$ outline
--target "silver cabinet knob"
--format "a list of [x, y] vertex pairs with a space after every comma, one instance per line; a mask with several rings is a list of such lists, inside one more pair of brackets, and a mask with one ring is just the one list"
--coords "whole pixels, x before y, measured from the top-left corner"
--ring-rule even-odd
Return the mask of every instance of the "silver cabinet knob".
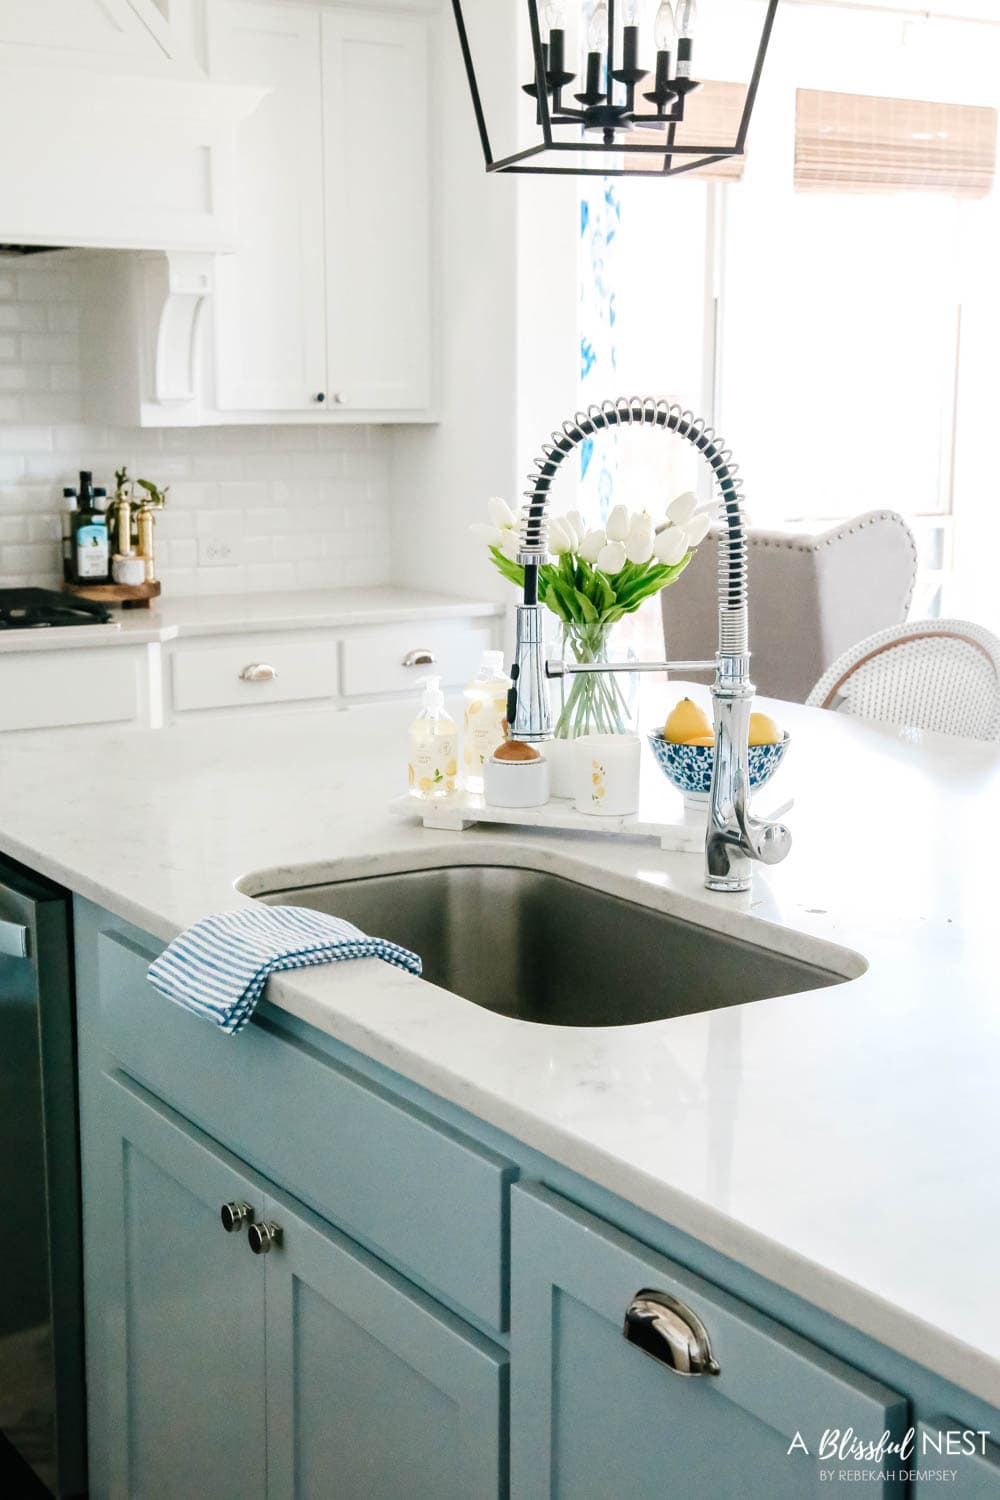
[[433, 651], [427, 648], [417, 648], [407, 652], [402, 659], [401, 665], [405, 668], [411, 668], [436, 664], [436, 657]]
[[248, 1231], [249, 1247], [252, 1253], [259, 1255], [269, 1253], [273, 1246], [280, 1245], [283, 1233], [281, 1226], [271, 1220], [264, 1223], [251, 1225]]
[[348, 403], [348, 396], [343, 392], [334, 392], [332, 396], [333, 402], [338, 405], [343, 405]]
[[227, 1233], [240, 1232], [244, 1223], [251, 1224], [254, 1218], [255, 1212], [253, 1206], [245, 1202], [232, 1201], [223, 1204], [220, 1211], [220, 1217], [222, 1226]]
[[267, 663], [259, 662], [246, 665], [238, 674], [240, 680], [250, 683], [267, 682], [276, 680], [278, 674], [273, 666]]
[[684, 1304], [669, 1294], [651, 1289], [643, 1289], [636, 1294], [626, 1310], [623, 1332], [626, 1339], [680, 1376], [719, 1375], [720, 1367], [713, 1355], [707, 1330], [696, 1314]]

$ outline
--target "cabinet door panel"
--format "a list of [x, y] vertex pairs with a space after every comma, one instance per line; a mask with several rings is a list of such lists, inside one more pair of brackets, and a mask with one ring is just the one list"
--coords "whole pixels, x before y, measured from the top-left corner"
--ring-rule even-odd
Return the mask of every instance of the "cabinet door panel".
[[248, 1249], [246, 1233], [225, 1234], [219, 1219], [220, 1205], [233, 1199], [263, 1205], [247, 1181], [178, 1126], [119, 1083], [102, 1076], [93, 1097], [85, 1167], [85, 1261], [88, 1302], [88, 1366], [92, 1436], [92, 1493], [118, 1500], [188, 1500], [199, 1494], [222, 1500], [252, 1500], [265, 1494], [264, 1274]]
[[425, 408], [431, 399], [431, 144], [428, 21], [419, 18], [331, 11], [323, 14], [324, 146], [327, 283], [328, 368], [331, 397], [347, 410], [389, 411]]
[[291, 1212], [284, 1202], [270, 1201], [267, 1212], [282, 1228], [282, 1241], [267, 1257], [268, 1451], [270, 1500], [483, 1500], [497, 1500], [501, 1484], [500, 1438], [506, 1357], [339, 1234]]
[[293, 5], [263, 5], [241, 0], [214, 0], [209, 13], [212, 77], [235, 83], [268, 85], [271, 91], [240, 128], [237, 170], [238, 253], [218, 260], [216, 345], [217, 405], [224, 410], [316, 410], [315, 397], [326, 385], [322, 189], [322, 118], [318, 16], [315, 10]]
[[[512, 1190], [511, 1476], [513, 1500], [605, 1500], [614, 1495], [636, 1500], [684, 1499], [799, 1500], [841, 1489], [840, 1477], [822, 1478], [815, 1454], [824, 1429], [849, 1427], [876, 1442], [887, 1429], [899, 1442], [908, 1426], [905, 1400], [618, 1231], [539, 1187]], [[638, 1291], [650, 1288], [671, 1294], [693, 1310], [706, 1326], [721, 1374], [689, 1378], [679, 1375], [623, 1338], [624, 1312]], [[903, 1494], [901, 1484], [870, 1482], [866, 1490], [883, 1500]], [[789, 1452], [798, 1432], [811, 1452]]]

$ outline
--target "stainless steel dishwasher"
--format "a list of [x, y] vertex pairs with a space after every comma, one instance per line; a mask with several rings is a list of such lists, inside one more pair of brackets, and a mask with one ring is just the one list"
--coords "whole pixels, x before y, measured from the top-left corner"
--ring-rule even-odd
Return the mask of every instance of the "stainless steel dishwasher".
[[86, 1490], [79, 1161], [70, 905], [68, 893], [14, 864], [0, 859], [0, 1200], [3, 1216], [3, 1273], [0, 1277], [0, 1430], [52, 1494], [65, 1500]]

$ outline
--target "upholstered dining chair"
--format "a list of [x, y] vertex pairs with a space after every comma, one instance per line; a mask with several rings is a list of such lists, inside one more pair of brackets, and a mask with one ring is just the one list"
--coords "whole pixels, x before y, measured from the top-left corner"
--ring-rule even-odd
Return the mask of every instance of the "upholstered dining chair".
[[[901, 516], [889, 509], [867, 513], [819, 534], [749, 528], [748, 551], [752, 676], [759, 693], [802, 703], [820, 676], [852, 643], [906, 619], [917, 572], [917, 549], [912, 533]], [[702, 658], [717, 629], [717, 583], [715, 549], [707, 543], [699, 547], [682, 577], [661, 595], [666, 655], [677, 660]]]
[[869, 720], [902, 725], [990, 741], [1000, 741], [1000, 639], [978, 625], [957, 618], [911, 622], [880, 632], [852, 646], [827, 670], [807, 698], [807, 704]]

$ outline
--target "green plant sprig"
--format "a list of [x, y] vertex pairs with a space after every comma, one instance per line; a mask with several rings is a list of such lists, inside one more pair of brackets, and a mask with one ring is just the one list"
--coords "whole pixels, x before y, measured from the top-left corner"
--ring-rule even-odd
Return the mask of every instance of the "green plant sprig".
[[[690, 550], [681, 561], [671, 566], [652, 561], [639, 565], [628, 562], [620, 572], [610, 576], [574, 554], [564, 553], [557, 563], [541, 564], [538, 575], [538, 593], [540, 602], [567, 624], [610, 624], [637, 610], [644, 601], [671, 583], [685, 570], [694, 552]], [[489, 550], [495, 565], [504, 578], [522, 589], [524, 582], [524, 567], [494, 545]]]

